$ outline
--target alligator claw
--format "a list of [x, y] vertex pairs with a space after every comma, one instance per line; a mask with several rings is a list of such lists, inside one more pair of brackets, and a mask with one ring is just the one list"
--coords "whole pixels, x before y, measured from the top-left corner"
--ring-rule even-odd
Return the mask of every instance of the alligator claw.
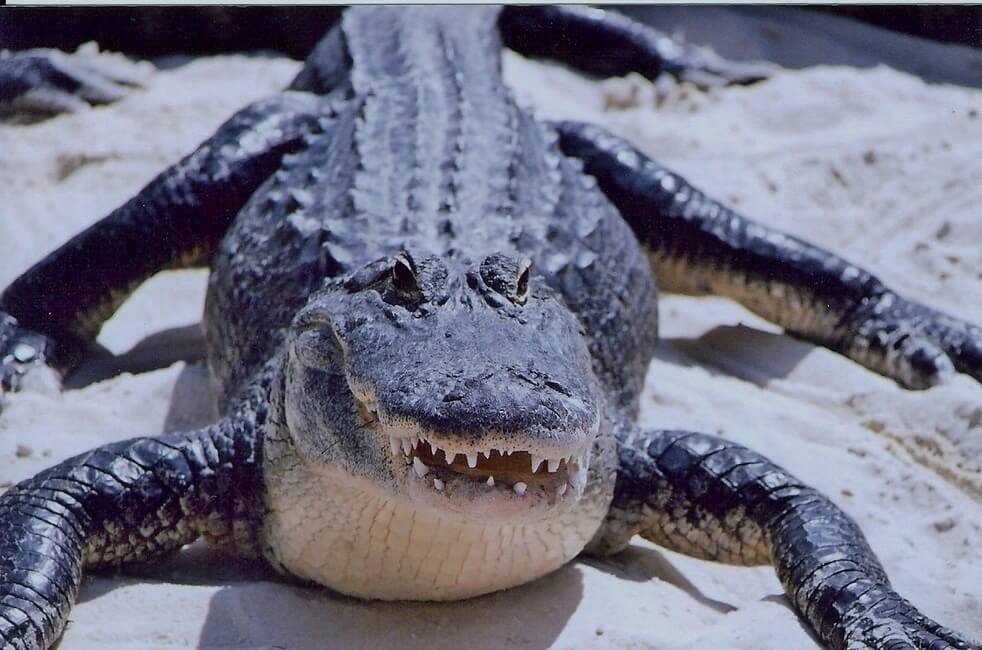
[[780, 71], [781, 67], [775, 64], [765, 62], [735, 61], [723, 58], [711, 50], [699, 47], [697, 55], [698, 61], [679, 72], [679, 80], [691, 83], [700, 88], [705, 89], [730, 85], [747, 85], [767, 80]]
[[32, 369], [46, 365], [53, 347], [50, 339], [40, 334], [22, 328], [17, 324], [17, 320], [8, 314], [0, 311], [0, 397], [19, 388], [22, 378]]
[[122, 98], [133, 88], [142, 86], [148, 76], [149, 64], [132, 62], [119, 55], [100, 54], [94, 47], [82, 46], [75, 54], [68, 54], [52, 49], [36, 49], [13, 53], [7, 52], [0, 53], [0, 114], [14, 114], [38, 118], [66, 112], [75, 112], [88, 106], [111, 103]]
[[917, 303], [908, 301], [888, 291], [869, 302], [852, 314], [848, 328], [851, 337], [845, 348], [849, 356], [870, 368], [894, 379], [907, 388], [924, 389], [939, 383], [955, 372], [967, 374], [982, 384], [982, 328], [978, 327]]

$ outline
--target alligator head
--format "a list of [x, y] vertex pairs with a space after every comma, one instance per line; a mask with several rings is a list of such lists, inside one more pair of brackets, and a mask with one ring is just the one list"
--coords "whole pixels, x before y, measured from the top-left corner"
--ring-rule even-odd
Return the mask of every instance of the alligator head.
[[591, 446], [600, 422], [600, 391], [578, 322], [557, 293], [533, 273], [530, 261], [497, 254], [475, 263], [432, 257], [417, 260], [402, 252], [330, 282], [311, 298], [292, 323], [282, 390], [283, 412], [292, 442], [304, 462], [325, 464], [355, 477], [368, 478], [378, 486], [420, 506], [458, 513], [461, 517], [509, 521], [541, 519], [574, 506], [584, 490]]

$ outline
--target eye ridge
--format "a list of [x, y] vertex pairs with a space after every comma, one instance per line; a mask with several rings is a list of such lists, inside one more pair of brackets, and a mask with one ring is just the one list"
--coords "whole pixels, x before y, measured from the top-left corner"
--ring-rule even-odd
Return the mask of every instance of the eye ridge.
[[529, 288], [531, 272], [531, 260], [523, 260], [520, 265], [520, 271], [516, 283], [515, 302], [519, 304], [524, 304], [527, 300], [529, 293]]
[[404, 293], [414, 293], [420, 290], [417, 274], [416, 266], [410, 255], [405, 251], [394, 256], [391, 272], [392, 281], [395, 288]]
[[484, 260], [480, 269], [480, 275], [485, 285], [490, 289], [506, 298], [511, 302], [519, 306], [524, 305], [528, 298], [531, 279], [531, 273], [532, 261], [527, 258], [516, 259], [502, 254], [493, 254]]

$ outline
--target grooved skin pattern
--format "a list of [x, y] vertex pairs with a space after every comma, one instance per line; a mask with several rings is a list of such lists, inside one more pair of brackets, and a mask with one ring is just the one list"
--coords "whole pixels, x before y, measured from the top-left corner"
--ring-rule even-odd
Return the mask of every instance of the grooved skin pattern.
[[579, 554], [601, 523], [607, 511], [613, 472], [608, 470], [604, 479], [595, 474], [590, 488], [573, 511], [527, 523], [486, 524], [477, 519], [465, 523], [457, 513], [445, 513], [419, 505], [368, 478], [358, 478], [323, 465], [305, 465], [294, 457], [287, 446], [272, 444], [267, 440], [266, 499], [267, 515], [264, 520], [263, 541], [265, 556], [284, 573], [311, 580], [352, 596], [390, 600], [451, 600], [472, 597], [525, 583], [555, 570]]

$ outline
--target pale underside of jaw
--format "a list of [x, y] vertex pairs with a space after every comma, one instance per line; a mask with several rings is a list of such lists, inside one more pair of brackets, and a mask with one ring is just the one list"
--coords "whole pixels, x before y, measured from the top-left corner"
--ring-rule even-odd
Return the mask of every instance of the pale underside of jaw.
[[586, 480], [587, 446], [548, 456], [531, 453], [527, 450], [490, 448], [479, 450], [458, 451], [424, 436], [400, 436], [388, 434], [390, 449], [395, 459], [411, 467], [411, 477], [425, 483], [437, 492], [444, 492], [450, 482], [465, 482], [473, 486], [482, 484], [489, 494], [509, 491], [520, 497], [531, 495], [561, 499], [571, 487], [574, 493], [581, 492]]

